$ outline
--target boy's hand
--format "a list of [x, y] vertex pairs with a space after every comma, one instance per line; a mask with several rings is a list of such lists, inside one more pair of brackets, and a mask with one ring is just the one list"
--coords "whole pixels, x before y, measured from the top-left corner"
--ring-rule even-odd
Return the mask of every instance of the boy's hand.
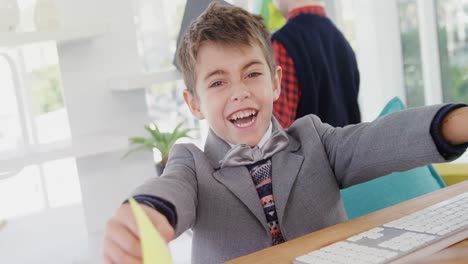
[[466, 143], [468, 142], [468, 107], [462, 107], [454, 110], [448, 113], [444, 119], [441, 126], [441, 131], [443, 136], [450, 144], [455, 145]]
[[[140, 236], [132, 210], [128, 203], [122, 205], [117, 211], [115, 215], [107, 222], [103, 246], [103, 253], [104, 263], [108, 264], [121, 263], [127, 263], [131, 264], [136, 263], [142, 263], [142, 259], [140, 241]], [[175, 231], [169, 223], [164, 215], [153, 209], [142, 204], [141, 206], [155, 227], [167, 243], [173, 239], [175, 234]]]

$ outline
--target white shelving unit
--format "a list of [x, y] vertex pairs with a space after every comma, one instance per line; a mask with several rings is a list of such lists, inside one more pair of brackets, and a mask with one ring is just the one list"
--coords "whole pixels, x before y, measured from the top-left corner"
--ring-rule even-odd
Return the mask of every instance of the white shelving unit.
[[93, 27], [79, 28], [55, 31], [45, 32], [22, 32], [0, 33], [0, 47], [6, 47], [19, 46], [38, 42], [49, 41], [56, 41], [58, 45], [63, 45], [70, 44], [82, 41], [86, 41], [104, 34], [107, 30], [105, 28], [97, 26], [98, 27]]
[[124, 76], [120, 76], [112, 78], [108, 81], [109, 87], [111, 91], [129, 91], [143, 89], [153, 84], [168, 82], [182, 79], [182, 76], [178, 70], [174, 68], [170, 68], [172, 69], [163, 70], [159, 72], [151, 73], [144, 73]]
[[70, 157], [78, 158], [83, 157], [121, 150], [125, 150], [128, 146], [128, 136], [122, 135], [107, 135], [103, 133], [103, 134], [84, 137], [77, 139], [67, 140], [46, 144], [36, 146], [22, 153], [18, 153], [17, 155], [0, 158], [0, 166], [3, 172], [14, 172], [20, 170], [26, 166], [36, 164], [40, 164], [48, 161]]

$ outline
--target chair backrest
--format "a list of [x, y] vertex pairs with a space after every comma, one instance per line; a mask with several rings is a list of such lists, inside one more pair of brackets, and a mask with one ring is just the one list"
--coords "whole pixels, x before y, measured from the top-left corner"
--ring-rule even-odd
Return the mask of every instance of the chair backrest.
[[[353, 219], [404, 201], [445, 187], [445, 183], [435, 170], [432, 165], [428, 165], [401, 172], [396, 172], [376, 179], [371, 181], [360, 184], [341, 190], [342, 197], [349, 219]], [[405, 106], [399, 98], [396, 97], [389, 101], [380, 114], [379, 117], [389, 113], [405, 109]]]

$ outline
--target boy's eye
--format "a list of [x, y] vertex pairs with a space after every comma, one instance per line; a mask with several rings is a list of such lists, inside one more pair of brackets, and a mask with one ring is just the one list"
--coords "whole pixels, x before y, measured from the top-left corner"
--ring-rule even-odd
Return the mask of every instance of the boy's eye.
[[261, 73], [257, 72], [253, 72], [251, 73], [246, 77], [250, 78], [254, 78], [257, 77], [261, 75]]
[[222, 85], [224, 83], [221, 81], [215, 81], [217, 82], [213, 82], [209, 87], [217, 87]]

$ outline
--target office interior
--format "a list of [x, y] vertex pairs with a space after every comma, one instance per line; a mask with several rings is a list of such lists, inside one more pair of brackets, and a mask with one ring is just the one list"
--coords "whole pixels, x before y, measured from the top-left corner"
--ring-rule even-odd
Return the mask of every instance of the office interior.
[[[202, 148], [208, 131], [207, 124], [192, 117], [182, 98], [183, 80], [173, 63], [177, 40], [187, 0], [80, 0], [0, 0], [0, 263], [99, 263], [102, 239], [106, 221], [134, 187], [150, 177], [156, 177], [155, 163], [161, 156], [157, 153], [141, 151], [122, 158], [128, 150], [128, 137], [145, 135], [144, 125], [154, 120], [163, 131], [169, 131], [184, 119], [186, 127], [195, 128], [192, 139], [184, 139], [179, 142], [191, 142]], [[409, 107], [455, 102], [468, 103], [468, 0], [327, 0], [326, 13], [345, 35], [356, 53], [361, 79], [359, 102], [362, 118], [366, 122], [375, 119], [388, 101], [397, 96]], [[169, 244], [175, 263], [190, 263], [191, 234], [184, 234]], [[467, 168], [468, 154], [447, 166], [437, 167], [446, 181], [467, 179], [462, 169]], [[260, 0], [230, 0], [229, 2], [257, 13]]]

